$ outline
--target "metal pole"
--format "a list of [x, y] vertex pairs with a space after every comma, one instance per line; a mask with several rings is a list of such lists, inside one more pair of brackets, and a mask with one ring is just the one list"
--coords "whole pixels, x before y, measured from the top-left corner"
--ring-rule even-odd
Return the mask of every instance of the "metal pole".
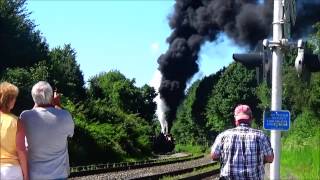
[[[282, 66], [283, 54], [281, 51], [281, 46], [277, 46], [273, 51], [272, 56], [272, 91], [271, 110], [276, 111], [281, 110], [282, 102]], [[270, 180], [280, 180], [280, 156], [281, 146], [280, 141], [281, 135], [281, 131], [275, 130], [271, 130], [271, 145], [274, 151], [274, 160], [270, 167]], [[282, 24], [281, 22], [283, 18], [283, 13], [282, 0], [274, 0], [274, 6], [273, 29], [273, 42], [279, 42], [282, 38]]]

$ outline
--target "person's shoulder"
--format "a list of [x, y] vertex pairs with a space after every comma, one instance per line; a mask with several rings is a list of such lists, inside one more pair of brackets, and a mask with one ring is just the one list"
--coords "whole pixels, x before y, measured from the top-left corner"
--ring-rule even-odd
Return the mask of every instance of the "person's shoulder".
[[10, 113], [9, 115], [8, 113], [8, 116], [14, 119], [18, 119], [18, 117], [14, 114]]
[[56, 109], [56, 112], [62, 116], [66, 118], [72, 118], [71, 114], [68, 110], [62, 109]]
[[267, 137], [267, 136], [262, 130], [258, 129], [251, 128], [251, 132], [254, 133], [259, 136], [263, 137]]
[[239, 130], [238, 128], [240, 127], [233, 127], [235, 128], [231, 128], [227, 129], [221, 133], [222, 135], [222, 133], [226, 135], [227, 134], [237, 133]]
[[66, 115], [70, 115], [70, 112], [68, 110], [62, 109], [56, 109], [61, 113]]
[[1, 114], [5, 117], [3, 118], [9, 119], [13, 121], [17, 121], [18, 117], [15, 115], [11, 113], [7, 113], [5, 114]]
[[264, 132], [262, 130], [250, 127], [248, 127], [249, 131], [251, 132], [260, 134]]
[[21, 118], [23, 116], [33, 113], [34, 110], [30, 109], [32, 110], [25, 110], [21, 112], [20, 117]]
[[221, 137], [227, 136], [232, 133], [233, 133], [233, 128], [229, 129], [227, 129], [221, 132], [218, 136]]

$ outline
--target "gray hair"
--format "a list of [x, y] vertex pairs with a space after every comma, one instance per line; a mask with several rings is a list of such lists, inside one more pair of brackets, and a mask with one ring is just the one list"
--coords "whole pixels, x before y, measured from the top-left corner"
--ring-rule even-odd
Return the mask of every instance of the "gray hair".
[[32, 88], [31, 94], [32, 94], [33, 101], [38, 105], [47, 105], [52, 103], [53, 92], [52, 88], [48, 82], [44, 81], [39, 81], [39, 82], [35, 84]]

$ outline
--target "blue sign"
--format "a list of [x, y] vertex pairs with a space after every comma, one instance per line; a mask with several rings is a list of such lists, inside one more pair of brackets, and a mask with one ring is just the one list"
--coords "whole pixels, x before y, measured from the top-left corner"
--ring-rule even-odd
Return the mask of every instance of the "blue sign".
[[285, 110], [280, 110], [282, 111], [265, 111], [263, 115], [263, 125], [264, 129], [271, 130], [280, 130], [285, 131], [289, 130], [290, 126], [290, 112]]

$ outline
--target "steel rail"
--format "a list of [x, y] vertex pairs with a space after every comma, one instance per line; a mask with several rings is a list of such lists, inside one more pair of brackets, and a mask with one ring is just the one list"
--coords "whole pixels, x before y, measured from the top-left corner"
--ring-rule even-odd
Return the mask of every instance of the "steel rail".
[[90, 175], [99, 174], [109, 172], [119, 171], [126, 170], [156, 166], [160, 165], [171, 164], [181, 162], [189, 161], [197, 159], [204, 157], [204, 155], [196, 155], [198, 156], [184, 157], [172, 158], [156, 160], [143, 161], [131, 162], [116, 163], [108, 164], [98, 164], [94, 165], [82, 166], [72, 167], [70, 172], [70, 176], [68, 177], [78, 177]]
[[[187, 173], [193, 172], [193, 171], [201, 169], [212, 166], [218, 163], [216, 162], [212, 162], [202, 165], [200, 165], [195, 167], [187, 168], [179, 170], [168, 172], [166, 172], [158, 174], [151, 175], [137, 178], [132, 178], [131, 180], [138, 180], [154, 179], [158, 179], [162, 178], [166, 176], [175, 176]], [[214, 174], [216, 174], [220, 171], [219, 170], [217, 171], [213, 171]], [[199, 176], [200, 177], [201, 177], [200, 173]], [[209, 174], [211, 174], [210, 172]], [[196, 175], [195, 176], [196, 178]]]

